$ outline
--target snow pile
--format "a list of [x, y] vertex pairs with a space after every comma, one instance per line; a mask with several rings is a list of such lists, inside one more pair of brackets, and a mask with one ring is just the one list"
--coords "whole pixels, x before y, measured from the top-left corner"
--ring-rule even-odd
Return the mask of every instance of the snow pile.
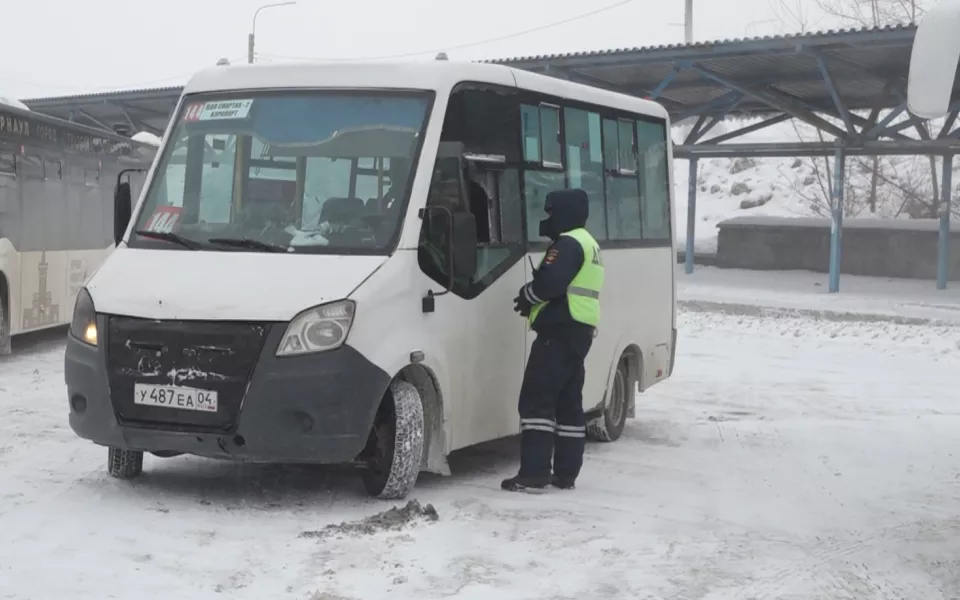
[[439, 516], [435, 508], [430, 503], [423, 506], [416, 500], [411, 500], [402, 508], [394, 507], [390, 509], [359, 520], [328, 525], [321, 530], [305, 531], [300, 534], [299, 538], [325, 538], [329, 536], [344, 535], [372, 535], [382, 532], [400, 530], [414, 523], [422, 521], [433, 522], [438, 520]]
[[23, 110], [30, 110], [25, 104], [18, 100], [10, 97], [0, 95], [0, 105], [4, 105], [11, 106]]
[[161, 138], [151, 133], [145, 131], [141, 131], [133, 135], [131, 139], [137, 142], [142, 143], [148, 144], [159, 147], [161, 144]]
[[[719, 222], [739, 216], [798, 217], [824, 217], [830, 214], [830, 190], [833, 173], [833, 157], [827, 159], [819, 158], [702, 159], [698, 165], [695, 247], [697, 252], [715, 253]], [[846, 162], [845, 217], [877, 217], [887, 219], [936, 218], [935, 190], [939, 188], [941, 162], [937, 162], [936, 185], [930, 175], [930, 163], [928, 157], [882, 157], [875, 165], [871, 157], [849, 157]], [[812, 127], [793, 122], [785, 122], [730, 140], [724, 144], [821, 142]], [[676, 201], [677, 246], [682, 249], [686, 240], [689, 169], [689, 161], [677, 159], [674, 164], [674, 186]], [[753, 119], [722, 123], [710, 131], [701, 143], [709, 143], [710, 138], [758, 122]], [[683, 142], [689, 130], [689, 124], [681, 123], [673, 128], [672, 137], [676, 146]], [[875, 202], [871, 205], [875, 166], [877, 172]], [[954, 162], [954, 173], [960, 173], [960, 164]], [[894, 123], [904, 120], [901, 116]]]

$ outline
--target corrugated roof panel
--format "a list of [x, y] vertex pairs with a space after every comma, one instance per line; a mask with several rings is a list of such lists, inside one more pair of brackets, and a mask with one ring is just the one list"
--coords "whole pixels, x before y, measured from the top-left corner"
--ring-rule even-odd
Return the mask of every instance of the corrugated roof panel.
[[[817, 110], [835, 111], [834, 103], [820, 72], [816, 54], [824, 58], [845, 104], [851, 109], [872, 108], [879, 101], [886, 109], [900, 104], [901, 99], [885, 87], [888, 82], [905, 82], [908, 73], [910, 50], [916, 29], [914, 23], [888, 26], [845, 29], [787, 35], [763, 36], [686, 44], [674, 44], [486, 60], [481, 62], [502, 64], [642, 96], [650, 93], [674, 70], [680, 71], [658, 98], [675, 116], [696, 109], [729, 92], [730, 87], [704, 77], [690, 66], [694, 64], [709, 71], [737, 87], [778, 90]], [[72, 110], [83, 109], [104, 120], [122, 120], [124, 108], [136, 118], [155, 126], [164, 125], [181, 91], [181, 87], [160, 87], [133, 90], [26, 100], [35, 111], [64, 116]], [[747, 96], [740, 103], [735, 114], [771, 115], [779, 112], [755, 97]], [[711, 109], [711, 114], [723, 113], [724, 107]]]
[[827, 38], [887, 32], [912, 32], [916, 30], [916, 23], [901, 24], [870, 27], [829, 30], [794, 34], [735, 38], [706, 42], [695, 42], [687, 44], [673, 44], [574, 52], [549, 55], [535, 55], [485, 60], [481, 62], [498, 63], [512, 63], [524, 61], [538, 61], [577, 57], [578, 58], [621, 55], [635, 53], [649, 53], [666, 50], [713, 50], [760, 42], [795, 42], [810, 41]]

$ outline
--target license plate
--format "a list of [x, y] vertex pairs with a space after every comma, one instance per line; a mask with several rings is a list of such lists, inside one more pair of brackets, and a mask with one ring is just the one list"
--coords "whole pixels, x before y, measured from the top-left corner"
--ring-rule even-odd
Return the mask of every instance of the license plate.
[[214, 391], [204, 390], [194, 388], [168, 385], [135, 384], [134, 391], [134, 403], [140, 405], [216, 413], [218, 408], [218, 393]]

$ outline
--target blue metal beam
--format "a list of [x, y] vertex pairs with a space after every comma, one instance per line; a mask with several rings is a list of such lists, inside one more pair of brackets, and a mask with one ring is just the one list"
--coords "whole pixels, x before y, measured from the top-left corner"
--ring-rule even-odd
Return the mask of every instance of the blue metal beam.
[[852, 134], [856, 133], [848, 110], [841, 98], [837, 88], [824, 60], [820, 54], [816, 53], [814, 56], [822, 76], [837, 110], [845, 124], [848, 132]]
[[679, 74], [679, 69], [673, 68], [655, 88], [649, 92], [648, 97], [651, 99], [657, 99], [660, 95]]
[[880, 135], [899, 132], [905, 129], [913, 128], [924, 123], [924, 120], [918, 117], [912, 115], [905, 121], [888, 127], [880, 132]]
[[861, 135], [864, 135], [866, 131], [875, 126], [878, 120], [880, 113], [882, 109], [879, 107], [874, 107], [865, 121], [861, 123]]
[[[692, 141], [696, 139], [698, 130], [703, 126], [705, 122], [708, 117], [704, 114], [701, 114], [693, 126], [682, 144], [686, 145], [692, 143]], [[677, 119], [678, 121], [681, 119]]]
[[688, 138], [685, 142], [685, 144], [696, 143], [713, 128], [727, 117], [727, 115], [739, 105], [742, 100], [742, 95], [724, 109], [722, 113], [716, 116], [704, 127], [698, 128], [695, 134]]
[[838, 293], [840, 284], [840, 269], [842, 262], [842, 237], [845, 171], [845, 158], [843, 145], [837, 144], [835, 155], [832, 216], [829, 274], [829, 293]]
[[[823, 110], [793, 95], [777, 90], [770, 90], [769, 93], [785, 102], [804, 108], [812, 113], [820, 112], [843, 120], [841, 116], [827, 110]], [[865, 119], [853, 113], [848, 113], [849, 118], [855, 125], [859, 125], [864, 129], [869, 126], [872, 127], [875, 123], [877, 116], [872, 113], [870, 119]], [[913, 141], [912, 138], [894, 132], [890, 133], [882, 132], [881, 135], [886, 135], [892, 139], [904, 141]], [[860, 134], [852, 137], [863, 137], [862, 130]], [[857, 134], [855, 130], [850, 133]], [[874, 110], [879, 113], [878, 109]]]
[[952, 128], [955, 123], [960, 112], [957, 109], [950, 111], [936, 139], [944, 139], [948, 137]]
[[731, 91], [704, 104], [690, 108], [680, 113], [673, 118], [676, 122], [694, 116], [699, 116], [721, 107], [727, 107], [727, 111], [742, 100], [743, 94], [736, 91]]
[[790, 115], [782, 114], [767, 119], [752, 125], [743, 127], [738, 129], [706, 140], [709, 144], [718, 144], [768, 127], [788, 120], [792, 118]]
[[790, 115], [841, 139], [845, 139], [849, 135], [845, 131], [804, 108], [799, 108], [777, 98], [772, 94], [731, 81], [722, 76], [702, 67], [694, 66], [691, 68], [703, 76], [733, 90], [756, 99], [776, 110]]
[[907, 110], [907, 106], [906, 102], [900, 102], [902, 103], [893, 109], [882, 119], [862, 136], [869, 141], [877, 138], [880, 132], [886, 129], [888, 125], [902, 113]]
[[695, 238], [696, 214], [696, 205], [698, 185], [698, 159], [692, 156], [689, 160], [688, 204], [685, 250], [685, 274], [692, 274], [694, 270]]
[[[755, 144], [746, 143], [714, 144], [710, 140], [704, 143], [688, 146], [679, 145], [674, 147], [674, 156], [679, 159], [686, 159], [694, 156], [702, 159], [709, 158], [727, 158], [748, 157], [768, 158], [785, 157], [789, 158], [802, 157], [828, 157], [836, 155], [836, 144], [832, 142], [763, 143]], [[908, 142], [868, 142], [844, 147], [844, 156], [903, 156], [960, 154], [960, 141], [952, 138], [948, 140], [912, 140]]]
[[98, 127], [104, 130], [109, 132], [113, 132], [112, 127], [81, 109], [77, 109], [76, 114], [94, 124]]
[[939, 207], [940, 226], [939, 230], [937, 268], [937, 290], [943, 290], [947, 288], [949, 258], [950, 219], [951, 215], [953, 155], [944, 155], [941, 191], [942, 197]]
[[[854, 124], [860, 126], [860, 132], [855, 137], [862, 139], [866, 139], [863, 131], [872, 126], [869, 120], [852, 113], [851, 112], [850, 117]], [[915, 141], [915, 140], [901, 133], [886, 130], [882, 130], [877, 137], [887, 137], [893, 140], [906, 141]], [[839, 118], [839, 115], [834, 115], [831, 113], [827, 113], [838, 118]]]

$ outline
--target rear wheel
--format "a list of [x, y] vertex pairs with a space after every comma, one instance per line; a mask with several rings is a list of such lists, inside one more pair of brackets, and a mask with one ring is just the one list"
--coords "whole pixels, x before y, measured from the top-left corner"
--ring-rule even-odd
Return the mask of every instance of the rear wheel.
[[113, 477], [121, 479], [132, 479], [141, 475], [143, 466], [143, 452], [110, 447], [108, 450], [108, 472]]
[[416, 387], [410, 383], [402, 380], [396, 380], [391, 383], [376, 415], [371, 436], [373, 454], [363, 475], [364, 486], [370, 495], [383, 499], [402, 499], [413, 489], [419, 473], [423, 456], [424, 438], [424, 417], [421, 397]]
[[626, 421], [630, 400], [635, 386], [630, 374], [627, 358], [623, 357], [618, 364], [611, 389], [604, 407], [603, 413], [589, 422], [587, 426], [588, 436], [592, 440], [604, 442], [611, 442], [617, 440], [622, 434]]

